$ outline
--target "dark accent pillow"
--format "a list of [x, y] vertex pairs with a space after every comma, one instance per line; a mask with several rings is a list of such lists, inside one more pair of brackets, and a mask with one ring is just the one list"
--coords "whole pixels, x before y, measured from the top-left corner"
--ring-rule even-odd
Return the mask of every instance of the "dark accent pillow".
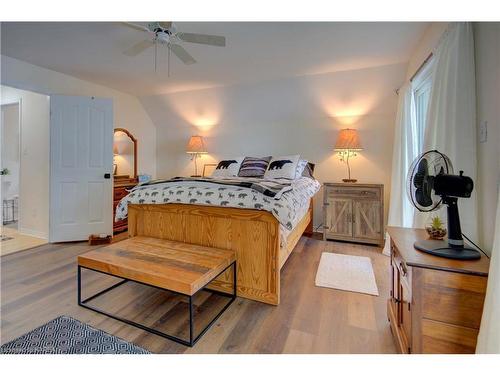
[[259, 158], [255, 157], [245, 157], [240, 167], [238, 175], [240, 177], [255, 177], [262, 178], [267, 170], [270, 159], [271, 161], [271, 156], [267, 157], [263, 157]]
[[308, 162], [302, 174], [302, 176], [307, 177], [314, 179], [313, 172], [314, 174], [315, 164]]

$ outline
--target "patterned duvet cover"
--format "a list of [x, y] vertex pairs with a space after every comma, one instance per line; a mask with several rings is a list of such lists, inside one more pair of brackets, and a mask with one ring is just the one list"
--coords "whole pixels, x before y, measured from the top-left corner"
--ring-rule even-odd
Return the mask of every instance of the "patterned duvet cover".
[[[129, 203], [134, 204], [162, 204], [175, 203], [222, 206], [263, 210], [272, 213], [280, 223], [283, 230], [280, 231], [283, 246], [283, 240], [295, 227], [308, 210], [310, 199], [320, 190], [320, 183], [316, 180], [306, 177], [302, 177], [291, 181], [282, 179], [273, 181], [286, 185], [285, 191], [276, 198], [269, 197], [254, 189], [210, 182], [204, 180], [170, 181], [151, 184], [144, 186], [138, 186], [131, 190], [129, 194], [122, 199], [116, 208], [115, 220], [121, 220], [127, 217], [128, 212], [127, 208]], [[243, 182], [249, 179], [241, 178]]]

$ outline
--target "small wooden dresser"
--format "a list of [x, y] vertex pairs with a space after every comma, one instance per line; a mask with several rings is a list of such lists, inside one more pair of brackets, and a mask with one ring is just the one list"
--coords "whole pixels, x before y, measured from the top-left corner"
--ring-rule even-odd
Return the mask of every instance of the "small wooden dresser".
[[421, 354], [440, 353], [474, 353], [481, 320], [489, 267], [489, 260], [483, 256], [479, 260], [469, 261], [462, 261], [433, 256], [416, 250], [413, 245], [415, 241], [428, 238], [425, 230], [394, 227], [388, 227], [387, 231], [391, 238], [391, 262], [392, 286], [387, 308], [388, 317], [398, 351], [402, 353], [417, 353]]
[[127, 195], [130, 189], [137, 185], [137, 180], [133, 178], [129, 178], [127, 179], [115, 179], [113, 189], [113, 232], [114, 234], [122, 232], [128, 230], [128, 220], [126, 219], [115, 222], [114, 219], [116, 211], [116, 208], [121, 199]]
[[384, 222], [384, 210], [383, 206], [384, 196], [384, 192], [383, 185], [375, 184], [341, 183], [324, 183], [324, 221], [323, 240], [332, 239], [381, 245], [383, 244]]

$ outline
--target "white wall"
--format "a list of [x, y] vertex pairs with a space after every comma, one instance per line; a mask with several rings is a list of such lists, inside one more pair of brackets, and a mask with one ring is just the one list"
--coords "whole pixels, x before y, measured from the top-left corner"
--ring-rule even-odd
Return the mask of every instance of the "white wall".
[[125, 128], [131, 132], [138, 140], [138, 173], [156, 176], [156, 128], [139, 101], [136, 97], [102, 86], [34, 65], [2, 55], [1, 60], [1, 83], [9, 86], [32, 91], [48, 95], [53, 94], [91, 96], [112, 98], [114, 107], [114, 126]]
[[[364, 149], [357, 158], [352, 159], [352, 176], [363, 182], [384, 184], [386, 188], [386, 203], [389, 192], [394, 124], [397, 100], [394, 90], [402, 84], [406, 71], [406, 63], [365, 69], [298, 77], [252, 84], [246, 84], [148, 97], [142, 97], [141, 101], [157, 127], [157, 160], [159, 177], [171, 177], [175, 175], [188, 175], [193, 173], [193, 166], [184, 150], [190, 135], [199, 134], [205, 137], [209, 155], [203, 157], [201, 164], [239, 155], [252, 155], [259, 156], [299, 153], [312, 162], [316, 163], [316, 176], [320, 182], [339, 181], [347, 175], [346, 166], [339, 161], [333, 150], [338, 130], [347, 127], [358, 128]], [[315, 225], [322, 224], [322, 194], [315, 199]]]
[[9, 103], [20, 100], [21, 116], [21, 153], [19, 183], [19, 217], [18, 230], [24, 233], [48, 239], [49, 221], [49, 206], [48, 202], [49, 192], [49, 118], [50, 106], [48, 96], [4, 86], [0, 86], [1, 103]]
[[476, 81], [477, 107], [477, 119], [478, 129], [482, 122], [487, 121], [488, 136], [486, 143], [478, 143], [478, 180], [475, 186], [478, 193], [479, 223], [479, 243], [488, 253], [492, 249], [495, 230], [500, 231], [500, 223], [495, 223], [495, 218], [500, 180], [500, 23], [476, 23], [474, 28], [475, 46]]

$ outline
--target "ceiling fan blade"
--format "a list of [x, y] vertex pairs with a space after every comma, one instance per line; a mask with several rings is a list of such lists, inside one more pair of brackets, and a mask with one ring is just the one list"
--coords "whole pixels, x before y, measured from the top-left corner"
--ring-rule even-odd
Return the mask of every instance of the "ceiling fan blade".
[[121, 22], [123, 25], [134, 29], [140, 31], [142, 31], [150, 33], [152, 32], [145, 26], [129, 22]]
[[169, 29], [172, 25], [172, 22], [158, 22], [158, 23], [161, 27], [165, 29]]
[[224, 36], [220, 36], [204, 34], [188, 33], [181, 32], [177, 34], [180, 39], [187, 42], [216, 46], [224, 47], [226, 44], [226, 40]]
[[144, 40], [140, 42], [139, 42], [123, 52], [123, 54], [127, 55], [128, 56], [135, 56], [139, 54], [148, 48], [154, 45], [154, 42], [150, 40]]
[[196, 60], [181, 46], [177, 44], [170, 44], [169, 47], [170, 49], [184, 64], [189, 65], [196, 63]]

